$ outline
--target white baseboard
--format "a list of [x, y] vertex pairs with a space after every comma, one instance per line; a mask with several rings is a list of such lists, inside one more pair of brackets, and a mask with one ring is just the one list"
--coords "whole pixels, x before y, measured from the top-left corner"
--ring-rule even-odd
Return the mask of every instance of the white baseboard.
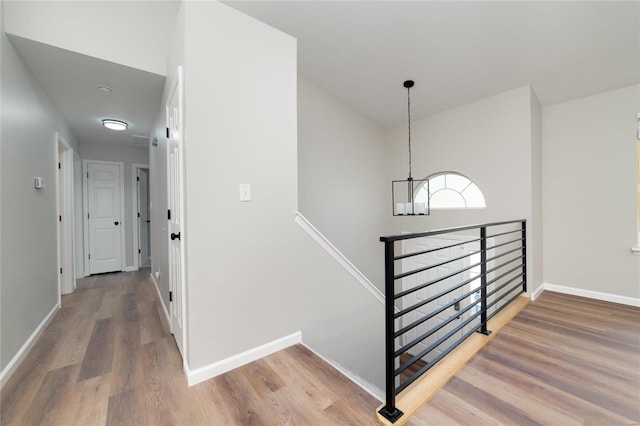
[[51, 321], [61, 306], [59, 301], [42, 321], [12, 359], [0, 373], [0, 389], [2, 389], [11, 376], [24, 359], [29, 350], [37, 338], [44, 329]]
[[123, 272], [131, 272], [138, 271], [139, 268], [136, 266], [126, 266], [123, 270]]
[[535, 301], [543, 291], [544, 291], [545, 287], [544, 283], [543, 283], [530, 293], [530, 297], [531, 301]]
[[344, 368], [344, 367], [330, 359], [325, 357], [314, 350], [310, 347], [303, 343], [304, 346], [311, 351], [317, 356], [337, 370], [343, 375], [349, 379], [361, 388], [372, 396], [377, 399], [381, 402], [384, 402], [385, 398], [385, 394], [382, 389], [381, 389], [367, 381], [353, 372]]
[[640, 298], [636, 298], [589, 290], [582, 289], [547, 283], [543, 283], [542, 287], [546, 290], [567, 294], [588, 298], [610, 302], [638, 307], [640, 307]]
[[299, 331], [289, 335], [227, 358], [192, 371], [186, 368], [188, 386], [192, 386], [247, 364], [267, 356], [291, 346], [302, 342], [302, 333]]
[[166, 305], [165, 307], [164, 299], [163, 299], [160, 291], [159, 286], [155, 278], [153, 273], [150, 273], [150, 277], [151, 277], [156, 289], [158, 296], [159, 299], [163, 308], [164, 313], [168, 324], [171, 324], [169, 315]]

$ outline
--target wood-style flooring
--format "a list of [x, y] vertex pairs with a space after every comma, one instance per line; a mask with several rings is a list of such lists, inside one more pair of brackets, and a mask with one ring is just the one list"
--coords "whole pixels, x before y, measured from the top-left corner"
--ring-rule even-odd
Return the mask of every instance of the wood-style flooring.
[[65, 426], [114, 425], [301, 425], [373, 424], [378, 401], [346, 378], [302, 345], [295, 346], [198, 385], [187, 387], [178, 350], [165, 322], [154, 285], [149, 277], [149, 269], [133, 273], [120, 273], [100, 275], [79, 280], [76, 292], [63, 298], [62, 307], [1, 392], [0, 425], [61, 425]]
[[[80, 280], [76, 293], [63, 297], [62, 307], [0, 394], [0, 425], [15, 425], [374, 425], [378, 402], [303, 346], [290, 348], [190, 388], [186, 384], [180, 356], [166, 323], [147, 269], [134, 273], [105, 274]], [[408, 422], [413, 425], [499, 424], [592, 425], [637, 424], [640, 417], [640, 309], [547, 292], [533, 302]]]
[[637, 425], [640, 420], [640, 309], [632, 307], [545, 291], [511, 322], [423, 407], [419, 409], [409, 423], [413, 425], [450, 425], [455, 424], [476, 425], [495, 424], [518, 425]]

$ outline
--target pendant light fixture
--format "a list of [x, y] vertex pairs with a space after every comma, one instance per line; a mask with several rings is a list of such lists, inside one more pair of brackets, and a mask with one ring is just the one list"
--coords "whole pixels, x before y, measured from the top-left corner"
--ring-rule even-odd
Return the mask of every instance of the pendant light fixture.
[[428, 179], [414, 180], [412, 176], [411, 127], [410, 90], [414, 85], [414, 81], [408, 80], [402, 84], [407, 90], [408, 129], [408, 178], [405, 180], [396, 180], [392, 181], [392, 211], [394, 216], [405, 216], [428, 215], [430, 212], [428, 195], [425, 200], [415, 201], [416, 191], [422, 187], [427, 188], [427, 195], [429, 192], [428, 183]]

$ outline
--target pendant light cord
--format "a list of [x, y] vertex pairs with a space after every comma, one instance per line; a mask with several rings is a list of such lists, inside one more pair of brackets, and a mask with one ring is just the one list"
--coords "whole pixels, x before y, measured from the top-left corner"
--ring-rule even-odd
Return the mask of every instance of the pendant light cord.
[[409, 169], [409, 180], [412, 180], [412, 159], [411, 154], [412, 156], [411, 147], [411, 123], [410, 102], [410, 87], [407, 87], [408, 95], [407, 93], [408, 105], [408, 137]]

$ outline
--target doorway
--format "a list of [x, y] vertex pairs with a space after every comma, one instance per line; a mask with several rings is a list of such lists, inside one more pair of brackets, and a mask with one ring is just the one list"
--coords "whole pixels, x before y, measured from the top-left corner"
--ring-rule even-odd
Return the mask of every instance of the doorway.
[[151, 260], [150, 227], [151, 226], [150, 205], [150, 188], [149, 169], [148, 165], [136, 164], [132, 164], [134, 184], [133, 222], [134, 226], [134, 253], [138, 253], [134, 257], [134, 266], [137, 268], [149, 267]]
[[57, 231], [58, 249], [58, 289], [60, 295], [74, 292], [75, 286], [74, 247], [74, 202], [73, 179], [73, 158], [74, 152], [65, 140], [56, 132], [55, 138], [57, 157], [55, 166], [58, 170], [56, 185], [57, 197], [56, 201], [58, 217], [58, 227]]

